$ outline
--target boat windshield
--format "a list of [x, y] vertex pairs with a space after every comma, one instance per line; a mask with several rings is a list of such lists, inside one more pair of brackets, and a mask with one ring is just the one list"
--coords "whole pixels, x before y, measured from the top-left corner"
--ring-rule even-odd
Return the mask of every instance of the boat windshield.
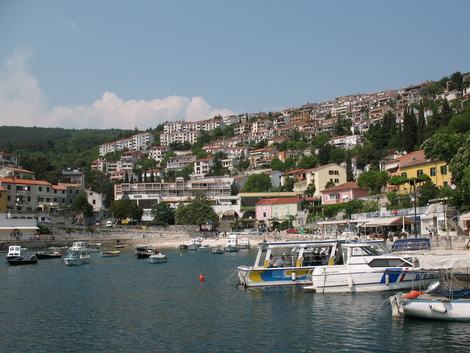
[[353, 247], [351, 255], [354, 256], [375, 256], [380, 255], [380, 252], [370, 246], [357, 246]]

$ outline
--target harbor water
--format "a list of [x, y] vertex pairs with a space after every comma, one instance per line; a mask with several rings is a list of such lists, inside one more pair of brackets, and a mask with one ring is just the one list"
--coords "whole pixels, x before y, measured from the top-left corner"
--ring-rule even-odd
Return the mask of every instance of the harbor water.
[[[6, 260], [0, 262], [0, 311], [1, 351], [6, 352], [301, 352], [462, 352], [470, 350], [470, 325], [461, 323], [392, 318], [388, 297], [395, 293], [317, 294], [306, 292], [300, 287], [289, 287], [245, 289], [237, 285], [236, 266], [253, 263], [256, 249], [218, 255], [205, 252], [172, 249], [161, 251], [168, 255], [168, 263], [150, 264], [144, 259], [135, 259], [132, 249], [127, 249], [117, 257], [105, 258], [94, 252], [90, 264], [74, 267], [65, 266], [63, 259], [40, 260], [37, 265], [9, 266]], [[204, 281], [199, 280], [202, 273]]]

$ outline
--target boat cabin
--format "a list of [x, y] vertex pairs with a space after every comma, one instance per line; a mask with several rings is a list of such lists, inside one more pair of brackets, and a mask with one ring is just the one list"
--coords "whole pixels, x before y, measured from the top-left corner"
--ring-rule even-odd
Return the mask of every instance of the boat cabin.
[[86, 252], [87, 250], [86, 242], [74, 242], [72, 246], [67, 250], [72, 251], [81, 251]]
[[14, 246], [9, 246], [9, 250], [7, 256], [7, 258], [14, 257], [21, 257], [21, 246], [12, 245]]

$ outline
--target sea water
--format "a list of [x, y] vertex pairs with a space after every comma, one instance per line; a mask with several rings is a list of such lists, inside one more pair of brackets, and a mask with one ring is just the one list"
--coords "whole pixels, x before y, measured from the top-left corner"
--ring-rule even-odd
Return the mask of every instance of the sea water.
[[[127, 249], [117, 257], [101, 257], [99, 253], [92, 254], [91, 264], [74, 267], [65, 266], [62, 259], [40, 260], [37, 265], [11, 266], [0, 260], [0, 351], [5, 352], [300, 352], [462, 352], [470, 350], [470, 324], [460, 323], [392, 318], [388, 298], [393, 292], [345, 294], [317, 294], [306, 292], [300, 287], [285, 287], [246, 289], [236, 285], [238, 281], [235, 271], [237, 266], [253, 264], [256, 250], [243, 251], [218, 255], [210, 253], [176, 249], [163, 251], [168, 257], [168, 263], [150, 264], [146, 259], [135, 259], [132, 249]], [[204, 281], [199, 280], [202, 273]]]

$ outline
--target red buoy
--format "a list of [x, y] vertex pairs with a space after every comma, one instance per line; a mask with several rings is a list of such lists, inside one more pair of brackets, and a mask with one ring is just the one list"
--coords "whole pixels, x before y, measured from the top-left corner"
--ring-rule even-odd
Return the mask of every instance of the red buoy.
[[204, 281], [205, 278], [204, 277], [201, 273], [199, 277], [199, 281], [202, 281], [200, 282]]

